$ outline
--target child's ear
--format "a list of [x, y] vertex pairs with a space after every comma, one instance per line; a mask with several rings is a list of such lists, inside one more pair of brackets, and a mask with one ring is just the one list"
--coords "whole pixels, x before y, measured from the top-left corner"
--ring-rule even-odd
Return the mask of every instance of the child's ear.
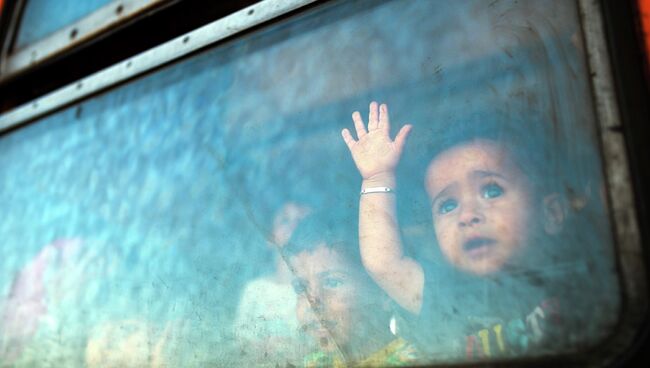
[[556, 235], [562, 230], [565, 219], [566, 221], [567, 211], [566, 203], [558, 193], [554, 193], [548, 195], [543, 198], [543, 204], [542, 202], [543, 209], [544, 229], [547, 234], [552, 235]]

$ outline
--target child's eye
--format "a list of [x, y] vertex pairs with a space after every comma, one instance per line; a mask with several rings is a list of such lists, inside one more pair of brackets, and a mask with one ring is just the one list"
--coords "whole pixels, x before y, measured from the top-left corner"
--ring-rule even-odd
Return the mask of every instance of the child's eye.
[[503, 188], [498, 184], [494, 183], [490, 183], [488, 184], [487, 184], [481, 188], [481, 193], [482, 197], [486, 199], [490, 199], [498, 197], [500, 197], [504, 192]]
[[438, 213], [441, 214], [445, 214], [450, 212], [454, 210], [458, 205], [457, 201], [454, 199], [445, 199], [438, 207]]
[[340, 278], [332, 277], [328, 277], [323, 280], [323, 285], [327, 288], [337, 288], [342, 285], [343, 285], [344, 281]]
[[306, 292], [306, 288], [304, 284], [304, 283], [299, 280], [293, 280], [292, 282], [292, 286], [296, 294], [300, 295]]

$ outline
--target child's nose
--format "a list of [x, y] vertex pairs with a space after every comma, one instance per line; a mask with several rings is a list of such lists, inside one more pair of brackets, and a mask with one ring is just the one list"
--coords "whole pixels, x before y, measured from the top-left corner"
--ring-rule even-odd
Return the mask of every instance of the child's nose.
[[462, 207], [459, 216], [459, 227], [468, 227], [475, 226], [484, 222], [484, 217], [481, 211], [476, 204], [469, 204]]
[[320, 320], [320, 315], [322, 314], [323, 308], [321, 300], [317, 297], [305, 295], [298, 301], [297, 312], [297, 316], [300, 323], [305, 326], [311, 323], [315, 323]]
[[323, 310], [322, 309], [322, 302], [320, 297], [313, 295], [309, 296], [308, 295], [308, 299], [309, 305], [310, 305], [312, 310], [317, 311]]

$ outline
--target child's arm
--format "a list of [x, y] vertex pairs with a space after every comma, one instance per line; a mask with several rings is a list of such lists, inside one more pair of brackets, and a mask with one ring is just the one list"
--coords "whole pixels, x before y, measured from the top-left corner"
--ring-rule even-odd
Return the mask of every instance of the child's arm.
[[[422, 293], [424, 282], [424, 275], [420, 264], [411, 258], [404, 256], [396, 214], [395, 193], [371, 193], [361, 195], [359, 211], [359, 236], [361, 256], [365, 267], [373, 278], [396, 302], [409, 311], [418, 314], [422, 303]], [[342, 131], [343, 138], [363, 179], [361, 188], [386, 187], [396, 190], [395, 170], [399, 162], [403, 147], [411, 128], [410, 124], [402, 127], [393, 142], [390, 137], [390, 125], [387, 107], [384, 103], [379, 108], [377, 102], [371, 102], [367, 130], [359, 112], [354, 112], [352, 116], [357, 134], [358, 140], [354, 139], [347, 128]]]

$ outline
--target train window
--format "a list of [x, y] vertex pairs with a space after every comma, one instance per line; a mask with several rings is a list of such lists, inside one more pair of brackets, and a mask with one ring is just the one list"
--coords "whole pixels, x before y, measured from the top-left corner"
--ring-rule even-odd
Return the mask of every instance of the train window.
[[483, 1], [330, 1], [319, 4], [265, 0], [0, 115], [0, 195], [4, 216], [0, 224], [0, 361], [9, 366], [29, 366], [44, 362], [58, 366], [392, 366], [530, 362], [557, 359], [585, 364], [607, 360], [629, 342], [626, 332], [640, 320], [645, 301], [638, 277], [643, 271], [630, 187], [598, 9], [593, 2]]

